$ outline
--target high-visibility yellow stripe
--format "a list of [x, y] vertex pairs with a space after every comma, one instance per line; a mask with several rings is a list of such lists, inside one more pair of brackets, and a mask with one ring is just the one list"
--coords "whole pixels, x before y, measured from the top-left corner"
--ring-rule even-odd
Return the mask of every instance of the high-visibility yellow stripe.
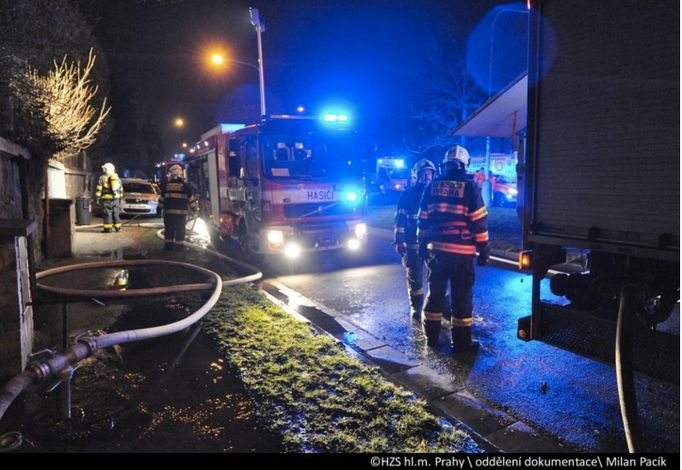
[[427, 244], [427, 248], [431, 250], [441, 251], [450, 253], [466, 255], [475, 255], [476, 250], [474, 245], [463, 245], [451, 243], [439, 242], [434, 241]]
[[106, 200], [114, 199], [112, 194], [105, 194], [101, 196], [101, 199]]
[[111, 224], [103, 224], [103, 228], [108, 229], [112, 228], [114, 226]]
[[473, 317], [457, 318], [453, 316], [451, 319], [452, 326], [457, 327], [471, 327], [473, 324]]
[[177, 209], [166, 209], [165, 212], [167, 214], [174, 214], [185, 215], [187, 214], [187, 210]]
[[404, 209], [398, 209], [396, 213], [397, 214], [407, 214], [407, 211]]
[[420, 247], [419, 246], [418, 244], [406, 244], [407, 249], [411, 249], [416, 250]]
[[484, 206], [479, 209], [469, 214], [468, 215], [471, 221], [475, 221], [481, 219], [489, 214], [485, 206]]
[[448, 221], [450, 222], [446, 222], [434, 223], [432, 226], [433, 228], [442, 227], [456, 226], [457, 227], [466, 227], [468, 226], [468, 222], [464, 221]]
[[185, 194], [183, 193], [179, 193], [171, 192], [169, 194], [168, 192], [165, 196], [166, 199], [186, 199], [189, 197]]
[[484, 242], [489, 241], [489, 235], [488, 231], [484, 231], [486, 232], [478, 233], [474, 234], [475, 241], [478, 242]]
[[412, 296], [423, 295], [424, 291], [424, 289], [423, 288], [412, 291], [411, 294]]
[[424, 315], [427, 321], [441, 321], [442, 317], [442, 312], [428, 312], [424, 311]]
[[464, 215], [467, 213], [467, 207], [463, 205], [459, 204], [438, 203], [428, 204], [428, 212], [441, 212], [457, 214]]
[[471, 234], [472, 233], [468, 230], [455, 229], [443, 230], [434, 229], [433, 228], [432, 233], [440, 235], [462, 235], [462, 238], [470, 238]]
[[184, 188], [184, 184], [180, 183], [167, 183], [166, 187], [166, 191], [182, 191]]
[[429, 217], [428, 212], [426, 211], [420, 211], [419, 215], [419, 219], [424, 220], [428, 219]]
[[397, 227], [395, 231], [397, 233], [405, 233], [405, 228], [403, 227]]

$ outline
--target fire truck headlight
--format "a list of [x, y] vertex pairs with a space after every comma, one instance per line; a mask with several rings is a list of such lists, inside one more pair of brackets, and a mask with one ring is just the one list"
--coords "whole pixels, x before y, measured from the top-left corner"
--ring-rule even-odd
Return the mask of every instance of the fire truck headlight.
[[285, 256], [290, 259], [294, 259], [299, 258], [302, 252], [301, 248], [298, 244], [294, 243], [290, 243], [285, 246], [284, 251]]
[[400, 190], [401, 189], [401, 185], [400, 184], [396, 184], [395, 187], [396, 190]]
[[509, 188], [508, 192], [510, 196], [511, 195], [514, 196], [518, 194], [518, 190], [514, 188]]
[[348, 247], [351, 251], [355, 251], [359, 249], [361, 247], [361, 243], [360, 240], [353, 238], [352, 238], [348, 240]]
[[402, 168], [406, 165], [405, 164], [404, 160], [396, 160], [396, 162], [395, 163], [397, 168]]
[[358, 196], [356, 192], [352, 191], [351, 191], [346, 194], [346, 199], [351, 202], [353, 202], [357, 200]]
[[269, 230], [267, 233], [267, 238], [268, 242], [272, 245], [280, 246], [283, 245], [284, 241], [284, 235], [282, 231], [280, 230]]
[[209, 231], [207, 226], [203, 219], [197, 218], [193, 226], [192, 230], [192, 234], [196, 237], [207, 240], [210, 239]]
[[366, 236], [367, 232], [367, 225], [364, 223], [360, 223], [356, 225], [355, 224], [354, 231], [355, 235], [358, 239], [362, 239]]

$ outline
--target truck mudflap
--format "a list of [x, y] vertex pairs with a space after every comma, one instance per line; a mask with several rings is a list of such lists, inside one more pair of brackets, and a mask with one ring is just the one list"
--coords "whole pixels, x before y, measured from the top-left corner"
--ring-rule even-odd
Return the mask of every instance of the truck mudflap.
[[[616, 321], [601, 318], [568, 306], [562, 306], [546, 303], [541, 303], [540, 325], [536, 329], [539, 337], [531, 337], [531, 316], [522, 317], [518, 321], [517, 337], [525, 341], [536, 340], [606, 363], [615, 364]], [[633, 328], [632, 345], [634, 370], [645, 375], [674, 384], [679, 385], [680, 365], [680, 336], [650, 329], [633, 318]]]

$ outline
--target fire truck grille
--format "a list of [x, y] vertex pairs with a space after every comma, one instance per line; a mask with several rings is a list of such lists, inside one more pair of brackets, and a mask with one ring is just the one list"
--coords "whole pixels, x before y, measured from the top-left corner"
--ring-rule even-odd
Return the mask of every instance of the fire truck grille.
[[353, 213], [354, 208], [345, 204], [334, 202], [328, 203], [319, 203], [297, 204], [288, 204], [284, 206], [284, 215], [288, 218], [298, 218], [304, 216], [308, 217], [336, 215], [347, 214]]

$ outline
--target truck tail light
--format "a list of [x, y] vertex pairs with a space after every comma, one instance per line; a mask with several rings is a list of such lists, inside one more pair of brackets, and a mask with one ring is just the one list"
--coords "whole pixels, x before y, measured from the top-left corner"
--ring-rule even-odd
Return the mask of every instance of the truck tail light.
[[518, 261], [519, 270], [523, 271], [531, 269], [532, 263], [532, 250], [527, 250], [519, 252]]

